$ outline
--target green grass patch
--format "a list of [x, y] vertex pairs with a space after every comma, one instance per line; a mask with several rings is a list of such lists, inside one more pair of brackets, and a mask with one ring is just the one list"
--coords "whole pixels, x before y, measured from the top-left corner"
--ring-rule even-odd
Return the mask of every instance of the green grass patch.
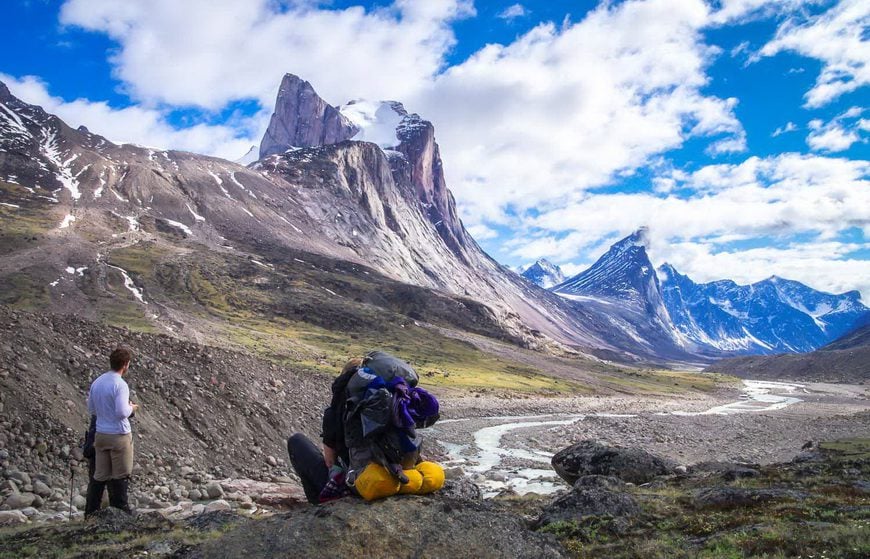
[[870, 460], [870, 438], [850, 438], [827, 442], [822, 442], [820, 445], [821, 450], [837, 458], [853, 460]]
[[109, 264], [123, 268], [133, 277], [139, 276], [144, 277], [152, 277], [154, 273], [161, 261], [168, 253], [166, 249], [153, 242], [140, 242], [133, 245], [118, 249], [112, 250], [108, 256], [108, 260]]
[[51, 272], [30, 268], [19, 272], [16, 272], [0, 278], [0, 304], [6, 305], [23, 310], [34, 311], [42, 310], [48, 306], [50, 299], [48, 289], [50, 280], [46, 274]]

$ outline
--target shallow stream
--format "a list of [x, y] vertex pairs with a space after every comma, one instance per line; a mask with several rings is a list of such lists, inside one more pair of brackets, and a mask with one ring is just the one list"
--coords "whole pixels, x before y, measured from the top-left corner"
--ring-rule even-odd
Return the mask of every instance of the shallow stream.
[[[527, 416], [504, 416], [480, 418], [449, 419], [439, 422], [433, 430], [437, 439], [447, 451], [449, 458], [445, 464], [449, 467], [461, 467], [467, 474], [484, 476], [482, 480], [478, 479], [486, 497], [491, 497], [507, 487], [519, 494], [531, 493], [548, 494], [566, 486], [550, 467], [551, 453], [534, 448], [531, 444], [523, 448], [506, 448], [503, 444], [504, 435], [513, 431], [563, 427], [590, 417], [617, 419], [637, 416], [629, 414], [590, 413], [586, 414], [550, 414]], [[745, 380], [740, 400], [703, 411], [682, 411], [660, 412], [656, 415], [694, 416], [701, 415], [727, 415], [779, 410], [802, 401], [794, 394], [806, 388], [803, 384]], [[472, 431], [472, 442], [461, 443], [457, 438], [467, 440], [467, 430], [449, 428], [450, 424], [470, 421], [481, 422], [487, 425]], [[505, 457], [540, 466], [518, 468], [505, 464]]]

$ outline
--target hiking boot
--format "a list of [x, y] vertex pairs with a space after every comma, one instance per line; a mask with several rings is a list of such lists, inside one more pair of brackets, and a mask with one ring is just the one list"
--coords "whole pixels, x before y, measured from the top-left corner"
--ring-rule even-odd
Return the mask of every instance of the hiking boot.
[[85, 517], [88, 517], [99, 510], [101, 507], [103, 495], [107, 482], [103, 481], [98, 481], [92, 478], [91, 478], [88, 485], [85, 512]]
[[117, 508], [129, 514], [133, 514], [128, 502], [128, 496], [129, 478], [124, 478], [122, 479], [114, 479], [107, 482], [109, 497], [109, 503], [111, 507]]

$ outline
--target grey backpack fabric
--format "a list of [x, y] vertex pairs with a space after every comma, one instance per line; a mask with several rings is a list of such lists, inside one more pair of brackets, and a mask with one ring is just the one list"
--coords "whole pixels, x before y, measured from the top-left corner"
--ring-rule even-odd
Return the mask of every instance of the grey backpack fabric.
[[419, 379], [415, 370], [406, 362], [394, 356], [384, 352], [378, 351], [372, 351], [366, 355], [363, 361], [363, 367], [370, 369], [376, 375], [388, 382], [397, 376], [404, 378], [405, 382], [411, 387], [416, 386]]

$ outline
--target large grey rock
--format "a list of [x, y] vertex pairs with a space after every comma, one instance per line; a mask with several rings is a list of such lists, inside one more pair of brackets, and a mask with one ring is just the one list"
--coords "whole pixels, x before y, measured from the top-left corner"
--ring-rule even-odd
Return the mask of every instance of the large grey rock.
[[27, 523], [27, 518], [21, 511], [15, 510], [9, 511], [0, 511], [0, 526], [14, 525]]
[[649, 482], [658, 476], [673, 473], [676, 463], [641, 449], [612, 447], [587, 439], [562, 450], [552, 457], [552, 466], [559, 476], [572, 485], [583, 475], [599, 475], [612, 476], [631, 483], [640, 484]]
[[537, 526], [544, 526], [559, 521], [581, 521], [589, 516], [602, 517], [620, 521], [613, 524], [618, 531], [627, 526], [625, 519], [639, 515], [640, 509], [635, 499], [625, 491], [626, 485], [617, 478], [606, 476], [591, 475], [578, 478], [571, 491], [558, 497], [545, 507], [536, 523]]
[[48, 497], [52, 494], [52, 490], [49, 486], [44, 483], [40, 481], [36, 481], [33, 485], [33, 491], [35, 494], [44, 498]]
[[205, 507], [205, 512], [228, 511], [232, 509], [231, 505], [225, 500], [220, 499], [208, 503]]
[[36, 498], [36, 495], [29, 493], [14, 493], [9, 495], [4, 502], [5, 505], [13, 509], [22, 509], [31, 506]]
[[[552, 536], [531, 531], [519, 515], [497, 511], [485, 502], [462, 502], [444, 498], [437, 493], [427, 496], [399, 496], [369, 503], [359, 499], [341, 499], [324, 505], [299, 507], [284, 514], [257, 521], [246, 522], [203, 544], [190, 552], [189, 557], [215, 559], [241, 557], [252, 559], [272, 557], [343, 558], [372, 557], [399, 557], [438, 558], [452, 557], [541, 559], [565, 557], [565, 553]], [[343, 533], [350, 537], [335, 537]]]
[[292, 147], [314, 147], [337, 143], [351, 138], [358, 132], [358, 128], [335, 108], [324, 101], [315, 91], [310, 83], [292, 74], [286, 74], [283, 79], [277, 97], [275, 109], [260, 146], [260, 158], [283, 152]]
[[31, 478], [28, 473], [13, 470], [6, 473], [6, 478], [14, 480], [20, 484], [18, 485], [27, 485], [31, 484]]
[[439, 496], [447, 497], [462, 500], [479, 500], [483, 497], [480, 487], [473, 482], [470, 478], [463, 476], [452, 479], [447, 479], [443, 487], [438, 492]]
[[216, 499], [221, 497], [225, 494], [219, 482], [213, 482], [208, 483], [205, 488], [205, 492], [210, 499]]

